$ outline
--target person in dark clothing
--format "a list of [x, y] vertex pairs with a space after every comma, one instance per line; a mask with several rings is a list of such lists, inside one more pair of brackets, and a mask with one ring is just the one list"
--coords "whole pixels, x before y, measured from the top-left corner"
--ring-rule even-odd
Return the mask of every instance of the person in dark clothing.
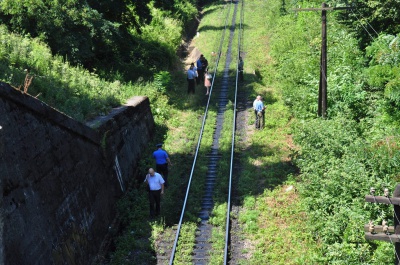
[[158, 148], [157, 150], [153, 152], [153, 158], [155, 159], [156, 163], [156, 171], [162, 175], [165, 181], [165, 187], [169, 186], [168, 185], [168, 165], [172, 165], [169, 157], [167, 152], [166, 151], [162, 149], [162, 144], [157, 144], [156, 147]]
[[144, 182], [149, 186], [149, 195], [150, 213], [150, 217], [153, 218], [161, 213], [160, 212], [160, 207], [161, 197], [164, 193], [164, 182], [165, 182], [161, 175], [159, 173], [155, 172], [153, 168], [150, 168]]
[[204, 58], [203, 54], [201, 54], [199, 59], [196, 61], [196, 65], [198, 76], [196, 77], [196, 81], [197, 85], [201, 84], [203, 80], [204, 72], [205, 68], [203, 68], [202, 59]]
[[244, 63], [242, 57], [239, 57], [238, 69], [239, 73], [239, 81], [243, 81], [244, 79], [243, 73], [244, 69]]
[[207, 69], [208, 67], [208, 62], [206, 58], [205, 59], [204, 55], [201, 55], [200, 59], [201, 61], [203, 72], [204, 74]]

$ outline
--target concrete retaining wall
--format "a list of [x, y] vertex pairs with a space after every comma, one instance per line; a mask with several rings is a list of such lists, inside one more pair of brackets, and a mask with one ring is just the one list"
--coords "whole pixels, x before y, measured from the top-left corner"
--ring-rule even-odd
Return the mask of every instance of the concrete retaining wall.
[[90, 264], [97, 253], [111, 223], [115, 217], [115, 202], [122, 195], [130, 181], [135, 177], [136, 167], [141, 152], [151, 137], [154, 125], [148, 99], [144, 97], [136, 97], [130, 100], [127, 105], [114, 110], [110, 115], [101, 118], [89, 124], [93, 129], [70, 118], [29, 95], [23, 94], [6, 84], [0, 82], [0, 173], [2, 204], [0, 215], [0, 264]]

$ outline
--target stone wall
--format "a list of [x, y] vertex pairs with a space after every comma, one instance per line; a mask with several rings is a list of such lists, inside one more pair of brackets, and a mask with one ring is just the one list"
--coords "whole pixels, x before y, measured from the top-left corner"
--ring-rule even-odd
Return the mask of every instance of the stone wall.
[[123, 194], [128, 184], [135, 176], [135, 168], [141, 152], [151, 137], [154, 123], [151, 113], [148, 99], [144, 97], [133, 98], [127, 105], [114, 110], [110, 115], [97, 120], [89, 124], [93, 129], [70, 118], [29, 95], [23, 94], [6, 84], [0, 82], [0, 188], [3, 200], [0, 215], [0, 264], [90, 264], [97, 253], [110, 225], [115, 217], [115, 202]]

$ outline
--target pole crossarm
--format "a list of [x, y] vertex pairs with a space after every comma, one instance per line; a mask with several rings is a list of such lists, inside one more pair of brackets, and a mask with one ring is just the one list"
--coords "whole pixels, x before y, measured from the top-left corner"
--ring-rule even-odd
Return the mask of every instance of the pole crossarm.
[[369, 224], [364, 225], [364, 234], [366, 240], [373, 240], [391, 242], [394, 246], [394, 265], [400, 265], [400, 222], [399, 218], [400, 214], [400, 184], [397, 184], [393, 192], [392, 197], [389, 197], [389, 189], [387, 188], [384, 189], [384, 196], [375, 196], [375, 188], [373, 187], [370, 188], [370, 195], [365, 195], [365, 202], [393, 205], [394, 214], [393, 217], [393, 222], [394, 226], [388, 226], [388, 220], [382, 220], [382, 225], [375, 225], [371, 219]]
[[370, 240], [375, 240], [389, 242], [395, 243], [399, 243], [400, 242], [400, 238], [399, 235], [395, 234], [384, 234], [382, 233], [378, 234], [374, 234], [366, 233], [365, 235], [365, 239]]
[[[385, 233], [384, 231], [384, 227], [381, 225], [374, 225], [373, 232], [371, 233], [370, 230], [370, 226], [369, 224], [365, 224], [364, 227], [364, 232], [366, 232], [366, 234], [377, 234], [381, 233]], [[395, 231], [395, 230], [394, 226], [387, 226], [387, 233], [389, 233], [393, 234]]]
[[390, 197], [380, 196], [366, 195], [365, 197], [365, 201], [367, 202], [376, 203], [389, 204], [396, 205], [400, 205], [400, 198], [398, 197]]
[[304, 8], [292, 9], [291, 11], [297, 12], [300, 11], [331, 11], [340, 10], [344, 10], [355, 9], [352, 7], [326, 7], [324, 8]]

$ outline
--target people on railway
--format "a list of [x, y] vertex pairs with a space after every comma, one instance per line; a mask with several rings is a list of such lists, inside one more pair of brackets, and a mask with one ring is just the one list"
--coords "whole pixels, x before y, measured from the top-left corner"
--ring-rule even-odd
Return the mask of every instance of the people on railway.
[[188, 90], [188, 94], [193, 93], [191, 94], [195, 94], [195, 79], [197, 75], [197, 73], [194, 67], [194, 66], [193, 62], [190, 66], [190, 67], [187, 72]]
[[204, 86], [206, 87], [207, 91], [205, 95], [209, 95], [211, 84], [212, 76], [208, 71], [208, 69], [206, 69], [204, 76]]
[[241, 83], [244, 79], [243, 73], [244, 71], [244, 63], [242, 57], [239, 57], [238, 69], [239, 75], [239, 81], [241, 81]]
[[153, 158], [155, 159], [156, 165], [156, 171], [162, 175], [165, 182], [165, 187], [168, 187], [168, 167], [169, 165], [172, 166], [172, 164], [169, 157], [167, 152], [166, 151], [162, 149], [162, 144], [160, 143], [156, 145], [157, 150], [153, 152]]
[[257, 96], [256, 100], [253, 102], [253, 106], [255, 113], [256, 118], [255, 123], [255, 128], [257, 129], [261, 129], [264, 127], [265, 119], [265, 107], [263, 103], [262, 98], [261, 96]]
[[146, 177], [144, 181], [148, 186], [149, 188], [149, 197], [150, 213], [150, 217], [153, 218], [161, 213], [160, 212], [160, 207], [161, 197], [164, 193], [164, 185], [165, 181], [159, 173], [155, 172], [153, 168], [150, 168]]

